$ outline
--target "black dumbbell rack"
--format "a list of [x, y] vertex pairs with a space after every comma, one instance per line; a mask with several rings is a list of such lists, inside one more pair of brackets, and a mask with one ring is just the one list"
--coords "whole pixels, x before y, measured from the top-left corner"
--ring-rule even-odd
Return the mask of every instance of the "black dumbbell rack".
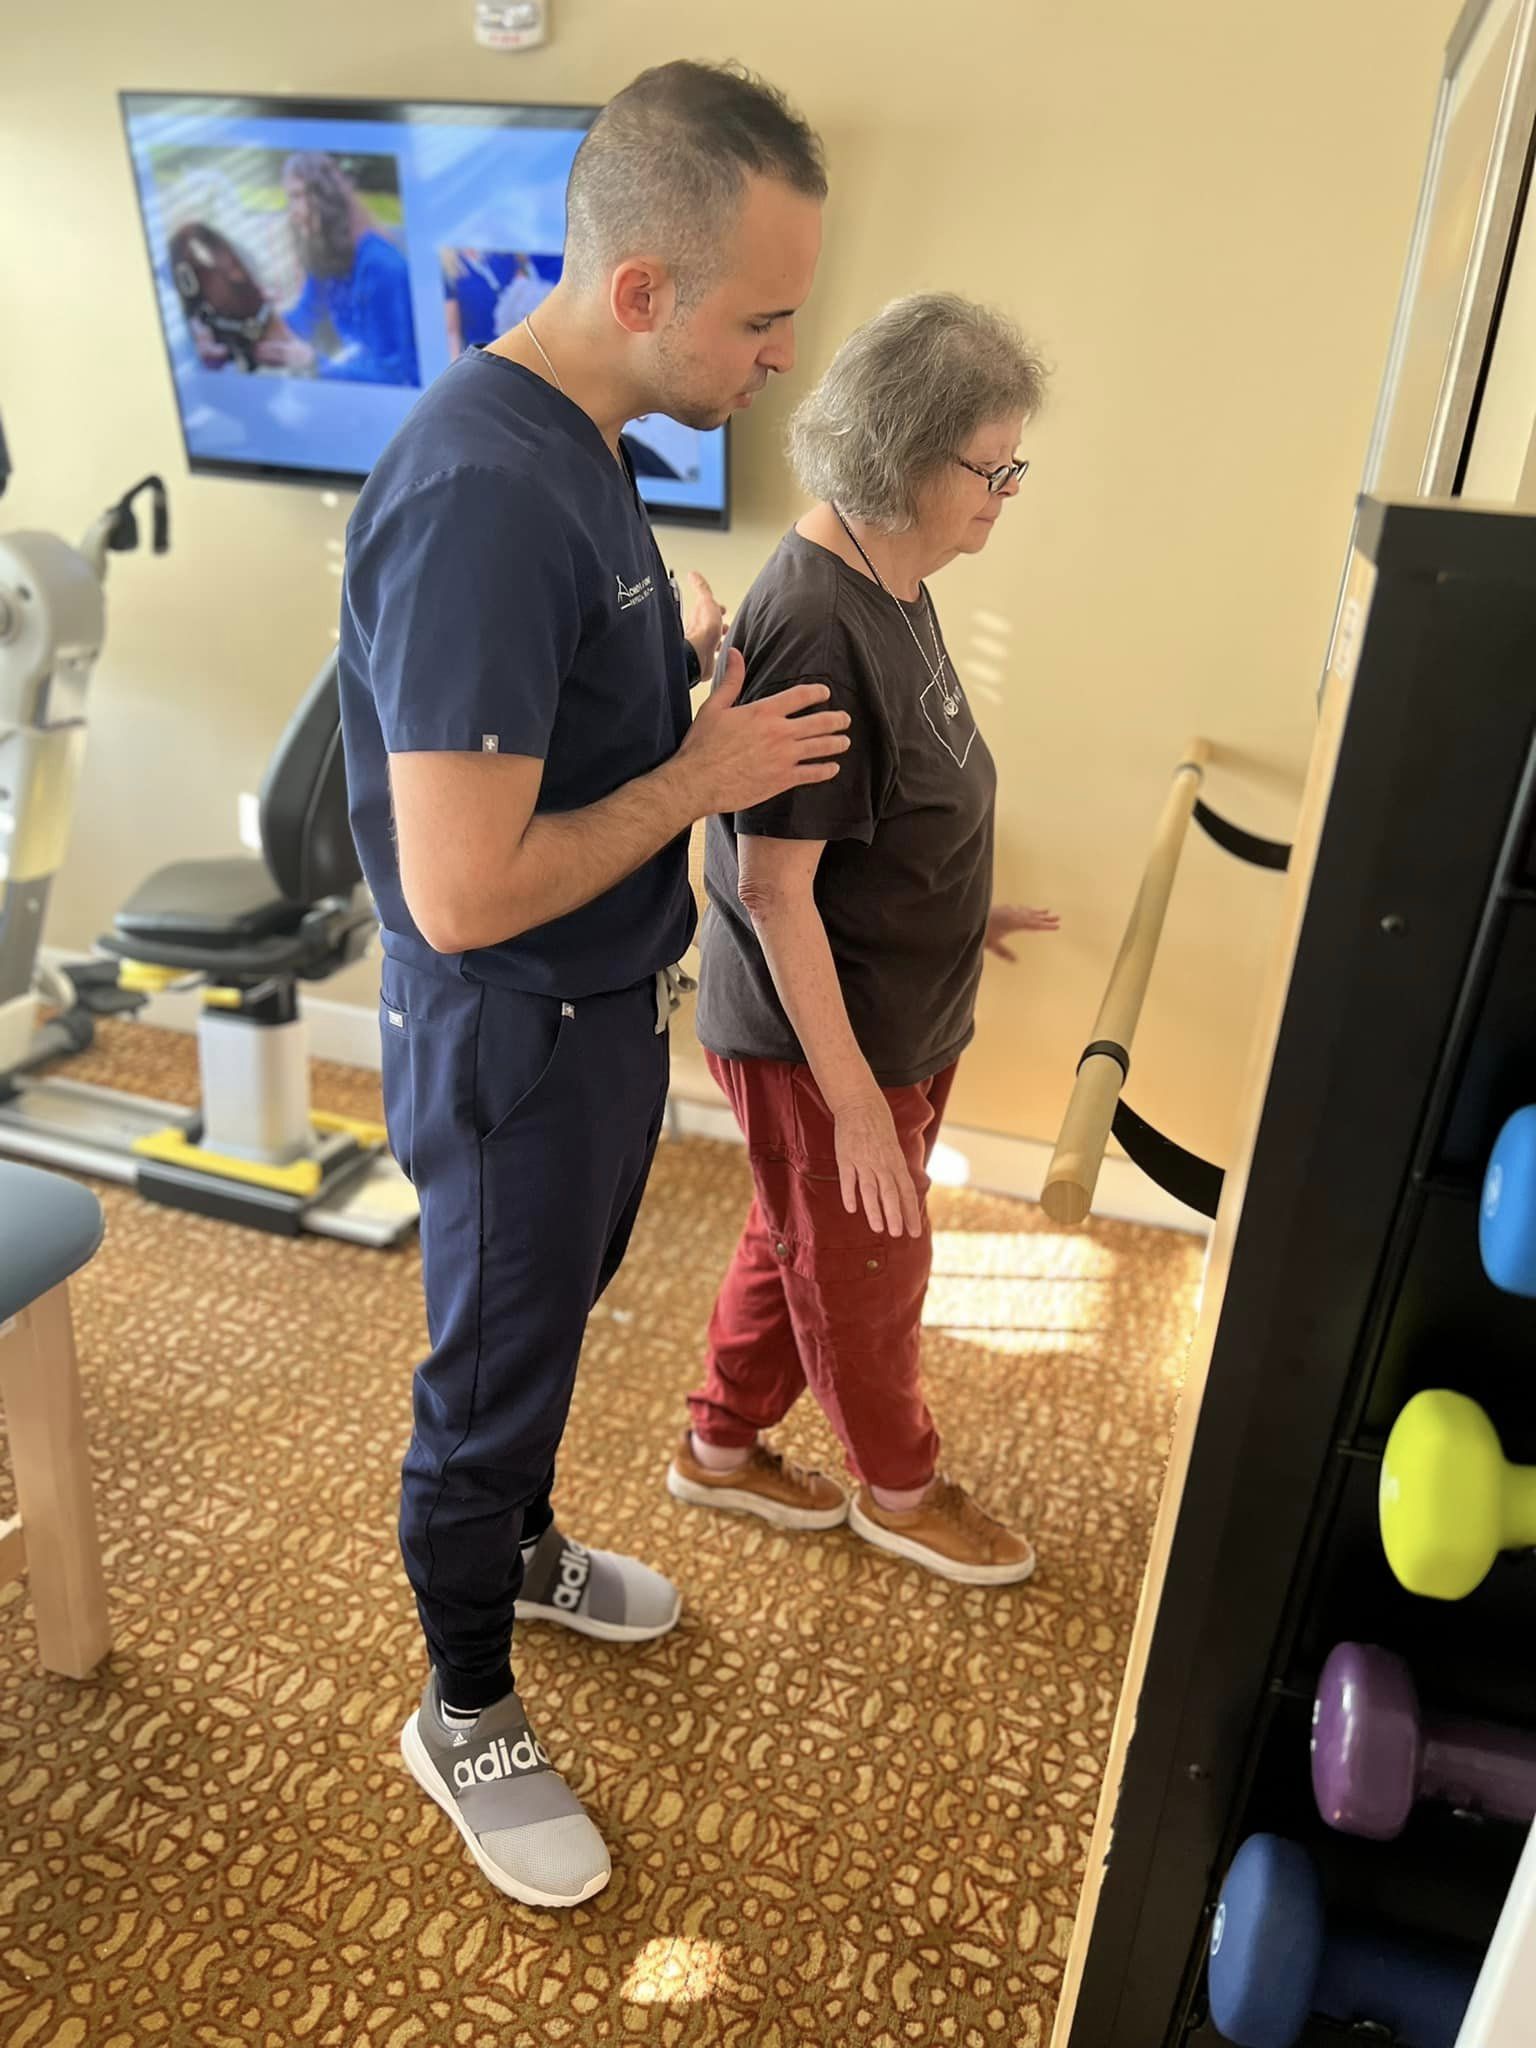
[[[1395, 1416], [1415, 1391], [1444, 1385], [1484, 1405], [1511, 1460], [1536, 1463], [1536, 1302], [1499, 1293], [1483, 1274], [1476, 1239], [1482, 1170], [1505, 1116], [1536, 1099], [1536, 517], [1443, 504], [1383, 505], [1364, 501], [1355, 545], [1375, 565], [1374, 586], [1221, 1300], [1199, 1416], [1070, 2028], [1058, 2048], [1216, 2048], [1203, 1977], [1211, 1917], [1228, 1861], [1249, 1833], [1266, 1829], [1302, 1841], [1317, 1859], [1330, 1904], [1388, 1923], [1406, 1938], [1486, 1948], [1523, 1844], [1523, 1830], [1421, 1805], [1398, 1840], [1379, 1844], [1332, 1833], [1315, 1813], [1308, 1742], [1315, 1680], [1339, 1639], [1378, 1643], [1407, 1658], [1427, 1712], [1468, 1714], [1536, 1730], [1536, 1558], [1502, 1557], [1473, 1597], [1450, 1604], [1413, 1597], [1397, 1584], [1383, 1558], [1376, 1507], [1382, 1449]], [[1362, 2038], [1315, 2021], [1304, 2044]]]

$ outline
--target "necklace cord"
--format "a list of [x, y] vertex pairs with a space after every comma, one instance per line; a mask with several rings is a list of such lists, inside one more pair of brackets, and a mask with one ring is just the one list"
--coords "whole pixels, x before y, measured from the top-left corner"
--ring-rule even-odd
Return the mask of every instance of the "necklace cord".
[[939, 640], [934, 609], [925, 584], [920, 581], [919, 587], [925, 608], [936, 661], [931, 664], [902, 602], [889, 587], [858, 538], [840, 506], [834, 501], [829, 501], [834, 514], [878, 586], [895, 603], [923, 664], [929, 673], [930, 683], [938, 688], [944, 715], [951, 719], [957, 716], [961, 704], [957, 678], [953, 688], [946, 684], [944, 674], [949, 659]]

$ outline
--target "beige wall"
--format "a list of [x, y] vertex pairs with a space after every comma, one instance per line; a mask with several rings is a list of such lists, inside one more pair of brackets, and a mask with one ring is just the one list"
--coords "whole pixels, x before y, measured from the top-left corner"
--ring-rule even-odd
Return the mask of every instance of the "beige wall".
[[[944, 286], [998, 302], [1028, 325], [1058, 367], [1051, 411], [1027, 437], [1034, 469], [983, 560], [956, 564], [936, 587], [942, 614], [1001, 766], [1000, 893], [1061, 910], [1064, 933], [989, 971], [978, 1038], [955, 1101], [959, 1121], [1030, 1136], [1052, 1133], [1116, 945], [1171, 764], [1192, 729], [1219, 743], [1211, 800], [1262, 832], [1287, 833], [1311, 732], [1313, 699], [1407, 239], [1452, 0], [1306, 0], [1244, 8], [1223, 0], [1078, 0], [785, 0], [752, 9], [711, 0], [554, 0], [555, 39], [542, 53], [498, 58], [473, 46], [469, 0], [271, 0], [236, 10], [194, 0], [91, 0], [30, 15], [0, 70], [0, 400], [18, 471], [0, 518], [75, 533], [108, 497], [152, 467], [172, 483], [175, 553], [117, 562], [84, 795], [49, 937], [83, 945], [139, 876], [167, 859], [233, 847], [236, 792], [253, 786], [286, 713], [330, 642], [345, 507], [308, 491], [186, 478], [113, 94], [121, 87], [599, 99], [664, 54], [739, 55], [790, 89], [826, 136], [834, 185], [820, 282], [801, 326], [801, 367], [740, 428], [736, 529], [727, 537], [661, 536], [673, 564], [700, 566], [733, 604], [797, 505], [776, 453], [788, 405], [850, 326], [897, 291]], [[1134, 1101], [1190, 1143], [1222, 1152], [1279, 889], [1197, 841], [1190, 845], [1138, 1046]], [[330, 991], [372, 1001], [368, 968]]]

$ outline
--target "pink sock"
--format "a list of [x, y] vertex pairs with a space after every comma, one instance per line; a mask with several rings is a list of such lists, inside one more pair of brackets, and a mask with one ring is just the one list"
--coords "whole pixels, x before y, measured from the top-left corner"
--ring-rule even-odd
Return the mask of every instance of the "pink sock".
[[920, 1506], [928, 1494], [932, 1485], [931, 1481], [915, 1489], [893, 1490], [871, 1485], [870, 1492], [877, 1505], [886, 1512], [908, 1512]]
[[697, 1462], [708, 1471], [724, 1473], [738, 1469], [747, 1463], [751, 1456], [753, 1447], [721, 1447], [708, 1444], [695, 1432], [690, 1432], [690, 1438], [692, 1453]]

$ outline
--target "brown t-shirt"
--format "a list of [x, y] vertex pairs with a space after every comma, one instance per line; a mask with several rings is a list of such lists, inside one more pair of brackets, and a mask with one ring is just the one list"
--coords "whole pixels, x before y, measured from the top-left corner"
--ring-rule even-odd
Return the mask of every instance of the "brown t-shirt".
[[703, 1044], [720, 1057], [806, 1061], [738, 892], [737, 835], [826, 840], [814, 888], [855, 1037], [880, 1085], [905, 1087], [952, 1064], [971, 1039], [992, 886], [995, 766], [951, 665], [934, 681], [928, 604], [900, 602], [836, 555], [791, 530], [762, 570], [739, 611], [732, 638], [746, 658], [748, 701], [808, 680], [830, 685], [830, 708], [849, 712], [851, 745], [836, 777], [707, 825], [698, 1031]]

